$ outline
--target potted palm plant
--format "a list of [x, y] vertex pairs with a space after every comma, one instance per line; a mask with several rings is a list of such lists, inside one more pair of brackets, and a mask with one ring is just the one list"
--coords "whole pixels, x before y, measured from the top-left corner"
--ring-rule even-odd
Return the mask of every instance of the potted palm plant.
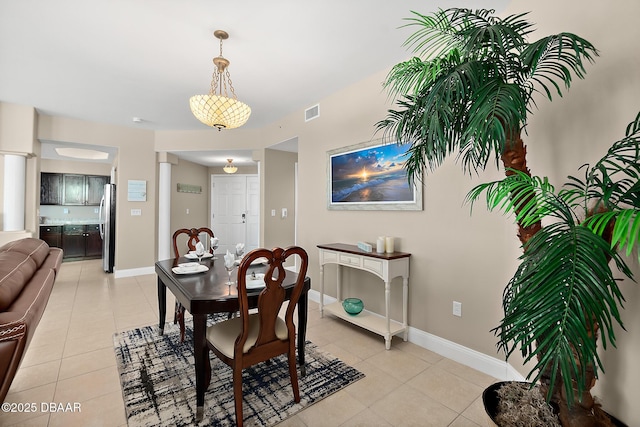
[[[592, 62], [598, 53], [591, 43], [572, 33], [560, 33], [529, 42], [527, 38], [534, 30], [525, 13], [498, 18], [489, 10], [447, 9], [426, 16], [415, 12], [408, 25], [418, 28], [406, 41], [416, 56], [393, 67], [384, 84], [399, 101], [377, 125], [387, 139], [410, 145], [406, 167], [411, 180], [420, 180], [423, 174], [438, 167], [448, 155], [457, 154], [466, 173], [483, 171], [491, 160], [504, 166], [506, 179], [477, 186], [467, 197], [472, 203], [485, 194], [488, 208], [514, 213], [523, 250], [520, 265], [503, 294], [504, 318], [494, 330], [507, 357], [519, 349], [526, 361], [534, 360], [535, 366], [528, 376], [532, 384], [539, 383], [547, 400], [553, 403], [562, 426], [607, 425], [607, 418], [593, 401], [590, 391], [602, 366], [596, 350], [597, 331], [602, 330], [602, 346], [615, 345], [614, 323], [621, 324], [619, 308], [623, 299], [610, 266], [612, 260], [618, 271], [631, 278], [632, 274], [620, 251], [630, 252], [639, 245], [640, 221], [640, 115], [627, 128], [626, 136], [614, 145], [596, 165], [583, 167], [584, 178], [570, 177], [567, 185], [558, 191], [546, 179], [532, 176], [526, 163], [526, 149], [522, 137], [537, 94], [551, 100], [570, 87], [573, 78], [585, 77], [585, 62]], [[542, 219], [553, 221], [543, 227]]]

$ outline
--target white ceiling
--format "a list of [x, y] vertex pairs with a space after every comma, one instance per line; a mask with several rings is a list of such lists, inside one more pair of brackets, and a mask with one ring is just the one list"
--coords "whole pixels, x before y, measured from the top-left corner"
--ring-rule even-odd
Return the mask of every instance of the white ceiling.
[[[0, 101], [34, 106], [40, 113], [71, 117], [96, 122], [158, 130], [207, 129], [190, 112], [188, 101], [191, 95], [208, 93], [213, 69], [212, 58], [219, 54], [219, 41], [213, 37], [213, 30], [224, 29], [231, 35], [223, 44], [223, 54], [231, 63], [229, 70], [238, 98], [253, 109], [245, 128], [261, 128], [290, 113], [316, 104], [321, 98], [407, 58], [409, 54], [402, 45], [411, 30], [401, 27], [412, 10], [428, 13], [438, 7], [489, 7], [501, 11], [509, 0], [318, 0], [246, 0], [242, 1], [184, 0], [0, 0]], [[133, 123], [134, 116], [142, 119], [141, 123]]]

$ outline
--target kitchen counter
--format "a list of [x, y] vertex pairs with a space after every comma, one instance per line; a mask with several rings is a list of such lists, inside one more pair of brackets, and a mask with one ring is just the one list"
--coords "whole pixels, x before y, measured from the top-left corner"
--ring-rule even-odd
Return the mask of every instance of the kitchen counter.
[[82, 219], [62, 220], [54, 219], [50, 220], [46, 220], [45, 222], [38, 224], [41, 226], [48, 226], [71, 225], [78, 225], [95, 224], [99, 224], [103, 222], [96, 218], [97, 219]]

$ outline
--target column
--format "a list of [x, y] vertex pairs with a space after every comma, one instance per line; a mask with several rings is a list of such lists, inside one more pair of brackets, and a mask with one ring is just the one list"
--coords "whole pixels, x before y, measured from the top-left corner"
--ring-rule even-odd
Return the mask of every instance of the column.
[[158, 228], [158, 260], [167, 259], [172, 258], [171, 249], [171, 231], [170, 227], [171, 189], [171, 163], [167, 162], [159, 162], [159, 175]]
[[4, 208], [3, 231], [20, 231], [25, 230], [25, 200], [26, 178], [26, 157], [21, 155], [5, 154], [4, 157]]

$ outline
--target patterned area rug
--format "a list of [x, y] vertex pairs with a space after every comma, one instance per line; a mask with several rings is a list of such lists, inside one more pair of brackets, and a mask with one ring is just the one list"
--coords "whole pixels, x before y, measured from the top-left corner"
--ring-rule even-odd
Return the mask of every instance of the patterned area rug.
[[[149, 326], [120, 333], [114, 335], [114, 345], [124, 399], [126, 415], [129, 426], [235, 426], [235, 416], [231, 369], [211, 354], [212, 370], [211, 384], [205, 395], [205, 409], [203, 421], [197, 425], [195, 420], [196, 406], [195, 382], [191, 319], [187, 319], [185, 343], [180, 344], [178, 325], [166, 324], [164, 336], [160, 336], [156, 326]], [[305, 357], [307, 375], [299, 378], [301, 402], [295, 404], [288, 372], [288, 365], [284, 356], [274, 359], [271, 364], [261, 363], [243, 371], [243, 413], [245, 426], [272, 426], [365, 376], [331, 355], [319, 351], [313, 343], [307, 341]]]

